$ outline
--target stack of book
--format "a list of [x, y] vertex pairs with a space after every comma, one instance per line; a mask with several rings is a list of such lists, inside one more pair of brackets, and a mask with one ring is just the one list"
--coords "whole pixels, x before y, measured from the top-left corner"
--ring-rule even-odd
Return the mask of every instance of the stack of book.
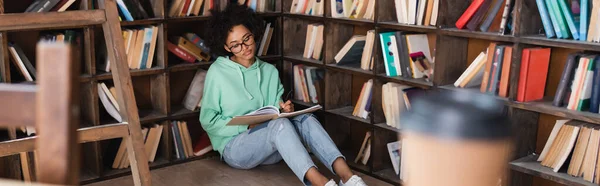
[[194, 63], [197, 61], [203, 61], [207, 62], [211, 60], [210, 50], [206, 44], [204, 40], [194, 33], [185, 33], [183, 37], [182, 36], [170, 37], [167, 43], [167, 47], [170, 52], [182, 60], [189, 63]]
[[599, 10], [596, 3], [592, 4], [592, 0], [579, 0], [575, 1], [555, 0], [536, 0], [537, 7], [543, 24], [546, 37], [550, 38], [569, 39], [593, 42], [600, 42], [600, 29], [597, 20]]
[[439, 3], [440, 0], [402, 0], [398, 1], [394, 1], [395, 5], [397, 22], [404, 24], [431, 26], [435, 26], [437, 22]]
[[575, 177], [581, 177], [585, 180], [596, 184], [600, 183], [600, 170], [598, 166], [600, 162], [598, 160], [600, 140], [600, 130], [593, 125], [577, 121], [569, 120], [557, 120], [545, 145], [542, 152], [537, 160], [543, 166], [551, 168], [555, 172], [559, 172], [563, 166], [568, 166], [567, 173], [568, 174]]
[[152, 18], [154, 17], [154, 13], [152, 7], [149, 3], [148, 1], [138, 0], [116, 0], [120, 18], [123, 21], [132, 21], [136, 20]]
[[423, 78], [427, 79], [433, 76], [433, 65], [434, 61], [431, 56], [428, 36], [425, 34], [407, 34], [401, 31], [397, 31], [395, 32], [388, 32], [380, 33], [380, 41], [382, 49], [382, 55], [384, 62], [385, 71], [387, 76], [401, 76], [407, 78]]
[[405, 85], [390, 82], [382, 85], [382, 107], [386, 121], [387, 125], [401, 130], [400, 120], [400, 116], [403, 111], [410, 109], [410, 100], [415, 94], [419, 94], [419, 92], [423, 91], [422, 89]]
[[293, 70], [294, 90], [294, 99], [309, 103], [320, 103], [323, 97], [322, 92], [323, 94], [325, 70], [314, 67], [310, 67], [302, 65], [294, 65]]
[[266, 27], [262, 37], [260, 41], [257, 41], [257, 46], [259, 46], [259, 50], [257, 52], [257, 56], [262, 56], [267, 55], [267, 54], [271, 41], [274, 30], [274, 28], [272, 27], [270, 22], [266, 24]]
[[[137, 29], [125, 29], [121, 32], [123, 32], [124, 41], [127, 57], [128, 65], [130, 69], [147, 69], [152, 68], [157, 41], [159, 31], [157, 26], [148, 26]], [[100, 69], [106, 72], [110, 72], [110, 62], [106, 54], [103, 54], [106, 58], [103, 64], [100, 64], [99, 69]], [[104, 46], [102, 51], [106, 53]]]
[[309, 24], [307, 28], [307, 31], [305, 43], [303, 56], [304, 58], [320, 60], [322, 56], [323, 40], [324, 42], [323, 37], [324, 25], [320, 24]]
[[27, 12], [63, 12], [67, 10], [76, 0], [36, 0], [24, 11]]
[[238, 4], [247, 6], [254, 10], [256, 12], [271, 12], [276, 11], [276, 0], [237, 0]]
[[198, 16], [208, 16], [210, 15], [210, 11], [214, 6], [214, 0], [172, 0], [170, 6], [168, 14], [171, 18], [175, 17]]
[[367, 36], [361, 35], [354, 35], [338, 52], [335, 56], [334, 59], [337, 65], [343, 66], [347, 66], [355, 68], [360, 68], [364, 70], [372, 70], [373, 66], [373, 48], [375, 37], [374, 30], [370, 30], [367, 32]]
[[[155, 162], [156, 155], [160, 142], [163, 131], [163, 125], [154, 124], [149, 128], [142, 128], [142, 132], [144, 140], [145, 152], [148, 158], [148, 162]], [[112, 168], [117, 169], [122, 169], [130, 167], [130, 163], [127, 152], [127, 146], [126, 142], [127, 138], [126, 137], [122, 139], [113, 161]]]
[[[322, 0], [293, 0], [290, 10], [290, 13], [299, 14], [303, 14], [317, 16], [322, 16], [324, 11], [324, 1]], [[253, 0], [249, 0], [247, 1], [251, 1]]]
[[465, 11], [455, 24], [458, 29], [462, 29], [466, 28], [472, 31], [493, 32], [498, 33], [502, 35], [509, 32], [512, 28], [511, 21], [512, 17], [513, 5], [512, 0], [473, 0], [471, 4]]
[[543, 99], [545, 90], [547, 75], [549, 69], [551, 50], [550, 48], [524, 48], [522, 52], [522, 56], [521, 63], [520, 72], [517, 90], [517, 101], [524, 102], [533, 101]]
[[553, 102], [553, 106], [566, 106], [569, 110], [588, 111], [594, 113], [599, 113], [600, 93], [600, 65], [595, 64], [600, 58], [598, 55], [592, 54], [574, 53], [569, 55], [567, 62], [565, 65]]
[[373, 79], [369, 79], [368, 81], [364, 83], [358, 100], [356, 104], [355, 105], [352, 115], [358, 117], [365, 119], [367, 119], [369, 116], [371, 109], [371, 101], [373, 93], [372, 88], [373, 90]]
[[[375, 8], [376, 0], [330, 0], [331, 13], [331, 17], [336, 18], [364, 19], [370, 20], [374, 20], [374, 12]], [[299, 1], [304, 1], [302, 0], [296, 0]]]

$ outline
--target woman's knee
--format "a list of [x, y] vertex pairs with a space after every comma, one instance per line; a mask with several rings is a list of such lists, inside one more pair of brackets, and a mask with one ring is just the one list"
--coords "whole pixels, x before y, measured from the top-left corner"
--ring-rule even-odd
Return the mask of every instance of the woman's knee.
[[279, 119], [272, 120], [269, 124], [268, 126], [272, 132], [276, 132], [284, 130], [288, 130], [293, 129], [292, 123], [291, 123], [289, 119], [285, 118], [277, 118]]

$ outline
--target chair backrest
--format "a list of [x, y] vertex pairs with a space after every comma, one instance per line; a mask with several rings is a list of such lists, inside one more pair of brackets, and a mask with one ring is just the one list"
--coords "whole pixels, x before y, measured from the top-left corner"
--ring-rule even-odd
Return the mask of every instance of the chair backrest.
[[75, 153], [79, 152], [76, 131], [79, 114], [78, 81], [75, 75], [77, 69], [72, 59], [71, 46], [65, 43], [54, 43], [41, 41], [36, 48], [36, 56], [38, 80], [37, 85], [13, 84], [0, 84], [0, 102], [7, 103], [0, 105], [0, 126], [12, 127], [27, 126], [35, 126], [37, 133], [35, 148], [39, 156], [38, 160], [37, 181], [42, 183], [72, 185], [78, 184], [79, 168], [79, 156]]

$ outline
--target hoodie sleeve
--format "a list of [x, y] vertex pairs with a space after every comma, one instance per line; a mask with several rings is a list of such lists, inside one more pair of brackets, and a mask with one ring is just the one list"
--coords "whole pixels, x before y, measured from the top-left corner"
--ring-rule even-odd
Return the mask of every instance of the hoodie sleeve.
[[206, 77], [204, 90], [202, 100], [202, 104], [199, 118], [202, 126], [205, 131], [211, 134], [221, 136], [231, 136], [236, 135], [244, 131], [245, 127], [241, 126], [225, 126], [232, 118], [228, 117], [222, 115], [222, 110], [220, 105], [220, 101], [221, 91], [218, 86], [217, 78], [209, 71]]

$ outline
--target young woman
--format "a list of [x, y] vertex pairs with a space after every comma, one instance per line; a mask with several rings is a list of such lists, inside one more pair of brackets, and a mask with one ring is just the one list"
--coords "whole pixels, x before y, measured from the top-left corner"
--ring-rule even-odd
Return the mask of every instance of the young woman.
[[223, 11], [213, 11], [209, 23], [207, 42], [212, 52], [220, 56], [209, 69], [206, 78], [200, 116], [201, 125], [207, 132], [214, 148], [221, 154], [221, 158], [230, 166], [241, 169], [250, 169], [260, 165], [275, 164], [283, 159], [301, 181], [306, 185], [323, 185], [330, 186], [337, 185], [335, 181], [328, 179], [318, 171], [303, 143], [307, 145], [320, 161], [324, 163], [328, 169], [341, 178], [340, 185], [366, 185], [360, 177], [354, 175], [346, 163], [345, 159], [316, 118], [309, 114], [298, 116], [294, 118], [273, 120], [260, 124], [252, 124], [241, 126], [230, 126], [226, 125], [233, 117], [243, 115], [264, 106], [275, 106], [283, 112], [293, 112], [294, 106], [290, 101], [281, 99], [284, 90], [279, 78], [278, 70], [274, 66], [255, 57], [256, 49], [256, 42], [262, 34], [263, 23], [251, 9], [231, 2]]

